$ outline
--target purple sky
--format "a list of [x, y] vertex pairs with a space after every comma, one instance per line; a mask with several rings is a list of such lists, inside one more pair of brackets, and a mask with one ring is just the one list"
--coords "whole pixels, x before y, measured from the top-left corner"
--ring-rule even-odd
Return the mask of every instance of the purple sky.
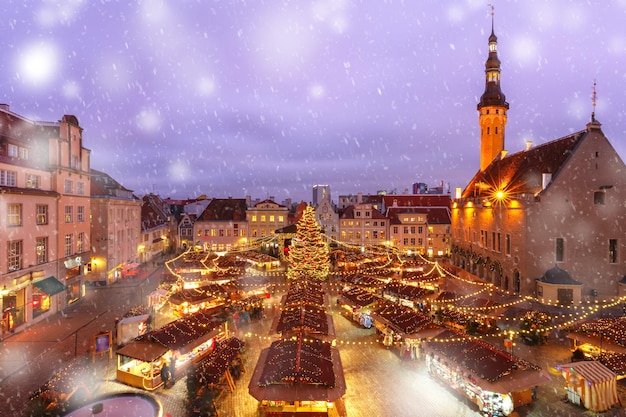
[[[0, 102], [10, 104], [12, 111], [34, 120], [57, 121], [64, 114], [75, 114], [84, 130], [84, 146], [92, 150], [92, 167], [105, 171], [135, 193], [158, 192], [162, 197], [185, 198], [205, 194], [214, 197], [290, 198], [309, 201], [313, 184], [330, 184], [333, 195], [396, 189], [400, 194], [418, 180], [433, 186], [444, 180], [452, 188], [464, 186], [479, 168], [479, 136], [476, 106], [484, 87], [484, 66], [491, 23], [488, 1], [390, 1], [322, 0], [316, 1], [102, 0], [3, 0], [0, 5], [3, 58], [0, 62]], [[590, 119], [593, 82], [597, 82], [596, 118], [623, 159], [626, 155], [626, 0], [583, 2], [577, 0], [525, 1], [492, 1], [495, 5], [495, 28], [502, 67], [502, 88], [510, 105], [505, 146], [510, 153], [522, 150], [527, 139], [539, 144], [583, 129]]]

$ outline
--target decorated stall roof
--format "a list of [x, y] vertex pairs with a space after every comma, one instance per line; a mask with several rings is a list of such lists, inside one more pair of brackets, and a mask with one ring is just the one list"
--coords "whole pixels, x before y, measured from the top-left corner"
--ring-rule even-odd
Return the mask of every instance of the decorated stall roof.
[[186, 302], [190, 304], [196, 304], [206, 302], [225, 297], [225, 291], [220, 285], [214, 284], [208, 284], [195, 288], [182, 289], [172, 294], [169, 299], [169, 302], [173, 304], [180, 305]]
[[391, 282], [384, 286], [383, 290], [383, 294], [388, 294], [400, 298], [413, 301], [418, 300], [424, 299], [427, 295], [432, 294], [432, 291], [416, 286]]
[[347, 291], [342, 292], [339, 297], [340, 301], [346, 302], [348, 304], [358, 307], [363, 307], [371, 305], [380, 301], [382, 298], [362, 288], [358, 287], [355, 287]]
[[604, 317], [586, 321], [572, 326], [570, 330], [571, 332], [567, 337], [572, 339], [576, 339], [588, 343], [593, 343], [597, 345], [603, 340], [607, 349], [610, 347], [616, 352], [621, 353], [626, 353], [626, 317]]
[[[380, 321], [390, 326], [395, 330], [401, 332], [405, 337], [426, 330], [433, 330], [437, 333], [441, 331], [441, 328], [433, 323], [430, 317], [404, 306], [390, 303], [375, 310], [372, 314], [374, 320]], [[435, 334], [429, 334], [430, 337]]]
[[150, 340], [156, 342], [169, 349], [174, 350], [183, 350], [195, 341], [194, 346], [199, 342], [206, 341], [217, 334], [222, 324], [221, 320], [219, 320], [210, 315], [200, 311], [170, 323], [158, 329], [139, 337], [135, 340], [143, 341]]
[[378, 279], [372, 277], [367, 275], [361, 274], [351, 274], [349, 275], [345, 275], [341, 277], [341, 281], [348, 284], [363, 286], [370, 288], [371, 287], [376, 287], [380, 286], [384, 283]]
[[283, 305], [286, 306], [303, 303], [320, 306], [323, 306], [328, 304], [327, 298], [324, 292], [320, 290], [305, 288], [290, 288], [287, 294], [283, 297], [282, 302]]
[[243, 346], [243, 342], [236, 338], [232, 337], [219, 343], [219, 345], [197, 366], [195, 371], [197, 378], [205, 381], [210, 384], [217, 384], [228, 369], [234, 358], [240, 353]]
[[524, 370], [533, 370], [540, 371], [539, 367], [519, 358], [514, 357], [506, 352], [500, 350], [488, 343], [477, 339], [471, 339], [458, 332], [447, 330], [438, 336], [436, 341], [430, 341], [426, 342], [429, 350], [437, 353], [448, 360], [461, 366], [470, 371], [478, 377], [490, 382], [495, 382], [507, 375]]
[[304, 384], [319, 385], [330, 388], [335, 387], [335, 378], [331, 354], [331, 345], [316, 339], [305, 338], [301, 336], [295, 339], [274, 341], [271, 345], [259, 382], [260, 387], [277, 384]]
[[317, 333], [323, 335], [330, 335], [334, 336], [334, 327], [332, 323], [332, 317], [328, 315], [323, 307], [302, 304], [284, 308], [281, 313], [276, 319], [272, 327], [272, 333], [278, 333], [283, 334], [291, 332], [300, 331], [308, 333]]

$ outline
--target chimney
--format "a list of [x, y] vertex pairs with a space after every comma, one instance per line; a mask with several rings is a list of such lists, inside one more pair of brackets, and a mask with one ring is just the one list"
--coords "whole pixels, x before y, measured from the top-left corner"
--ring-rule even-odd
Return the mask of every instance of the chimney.
[[533, 144], [533, 142], [529, 140], [527, 140], [526, 143], [526, 151], [530, 150]]

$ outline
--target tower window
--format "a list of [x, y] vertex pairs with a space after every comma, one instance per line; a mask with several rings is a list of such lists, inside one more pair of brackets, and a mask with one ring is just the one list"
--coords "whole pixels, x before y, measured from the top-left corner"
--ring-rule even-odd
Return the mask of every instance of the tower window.
[[495, 134], [498, 134], [498, 127], [495, 127]]
[[487, 127], [487, 134], [490, 134], [490, 127]]

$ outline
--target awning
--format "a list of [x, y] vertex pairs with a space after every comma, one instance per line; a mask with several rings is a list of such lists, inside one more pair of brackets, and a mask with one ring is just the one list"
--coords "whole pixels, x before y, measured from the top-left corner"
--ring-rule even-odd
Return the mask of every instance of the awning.
[[53, 275], [49, 277], [44, 279], [33, 283], [33, 285], [42, 291], [50, 296], [52, 296], [65, 290], [66, 286], [55, 278]]

